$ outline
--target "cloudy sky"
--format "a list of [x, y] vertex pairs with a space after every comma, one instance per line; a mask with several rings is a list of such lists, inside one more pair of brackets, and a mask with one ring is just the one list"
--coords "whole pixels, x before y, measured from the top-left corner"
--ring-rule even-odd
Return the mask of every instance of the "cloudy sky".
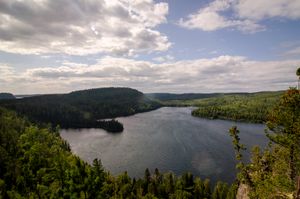
[[114, 86], [131, 87], [146, 92], [222, 92], [280, 90], [296, 85], [297, 78], [295, 72], [300, 65], [300, 0], [167, 0], [163, 1], [147, 0], [0, 0], [0, 92], [11, 92], [15, 94], [52, 93], [62, 93], [81, 89]]

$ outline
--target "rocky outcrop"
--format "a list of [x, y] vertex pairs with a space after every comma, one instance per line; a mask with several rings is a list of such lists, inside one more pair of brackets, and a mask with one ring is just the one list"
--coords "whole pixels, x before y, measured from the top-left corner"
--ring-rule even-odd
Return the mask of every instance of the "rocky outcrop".
[[248, 195], [250, 191], [250, 187], [248, 185], [244, 184], [240, 184], [237, 192], [236, 199], [250, 199]]
[[295, 198], [298, 199], [300, 199], [300, 176], [298, 176], [297, 179], [297, 187], [296, 194]]

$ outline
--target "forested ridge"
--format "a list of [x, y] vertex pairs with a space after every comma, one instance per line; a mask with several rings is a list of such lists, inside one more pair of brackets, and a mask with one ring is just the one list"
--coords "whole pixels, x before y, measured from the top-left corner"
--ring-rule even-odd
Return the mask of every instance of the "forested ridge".
[[0, 93], [0, 100], [14, 99], [16, 98], [13, 94], [9, 93]]
[[284, 91], [271, 91], [269, 92], [241, 93], [209, 93], [211, 94], [199, 93], [173, 94], [169, 93], [153, 93], [147, 94], [148, 97], [158, 100], [162, 105], [167, 106], [173, 106], [177, 107], [184, 106], [193, 106], [198, 108], [192, 112], [192, 116], [201, 117], [212, 119], [224, 119], [229, 120], [249, 122], [258, 123], [262, 123], [266, 121], [269, 113], [279, 100], [282, 95], [283, 95]]
[[280, 91], [276, 92], [266, 92], [247, 94], [234, 94], [198, 100], [195, 104], [198, 108], [192, 112], [192, 116], [203, 117], [213, 119], [226, 119], [238, 121], [242, 121], [258, 123], [262, 123], [267, 121], [270, 112], [279, 101], [284, 92]]
[[146, 95], [151, 98], [164, 102], [168, 101], [183, 100], [191, 100], [196, 99], [209, 98], [219, 96], [224, 94], [218, 93], [185, 93], [181, 94], [167, 93], [147, 93]]
[[63, 128], [102, 128], [112, 132], [118, 132], [123, 130], [123, 125], [115, 120], [111, 120], [99, 121], [100, 119], [113, 118], [122, 116], [126, 116], [141, 112], [152, 110], [160, 107], [160, 104], [147, 98], [144, 94], [136, 90], [128, 88], [101, 88], [97, 89], [92, 89], [72, 92], [68, 94], [61, 94], [43, 95], [23, 98], [21, 99], [0, 101], [0, 105], [7, 108], [15, 111], [20, 114], [27, 116], [31, 121], [36, 122], [50, 123], [54, 126], [59, 125]]

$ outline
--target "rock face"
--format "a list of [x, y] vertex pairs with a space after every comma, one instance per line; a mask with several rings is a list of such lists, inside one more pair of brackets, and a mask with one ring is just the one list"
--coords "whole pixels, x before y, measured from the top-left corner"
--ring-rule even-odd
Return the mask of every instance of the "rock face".
[[248, 185], [244, 184], [240, 184], [237, 192], [236, 199], [250, 199], [248, 195], [250, 191], [250, 189]]
[[[297, 189], [295, 198], [298, 199], [300, 199], [300, 176], [298, 176], [297, 179]], [[299, 69], [298, 68], [298, 70], [299, 70]], [[299, 76], [299, 78], [300, 78], [300, 77]]]

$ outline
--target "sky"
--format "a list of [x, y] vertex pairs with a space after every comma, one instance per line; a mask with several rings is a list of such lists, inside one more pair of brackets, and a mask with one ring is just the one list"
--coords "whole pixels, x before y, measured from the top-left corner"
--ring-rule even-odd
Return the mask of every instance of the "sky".
[[297, 85], [296, 71], [300, 64], [300, 0], [158, 0], [0, 0], [0, 92], [9, 92], [15, 94], [32, 94], [65, 93], [77, 90], [102, 87], [130, 87], [145, 92], [199, 93], [228, 92], [248, 92], [282, 90]]

